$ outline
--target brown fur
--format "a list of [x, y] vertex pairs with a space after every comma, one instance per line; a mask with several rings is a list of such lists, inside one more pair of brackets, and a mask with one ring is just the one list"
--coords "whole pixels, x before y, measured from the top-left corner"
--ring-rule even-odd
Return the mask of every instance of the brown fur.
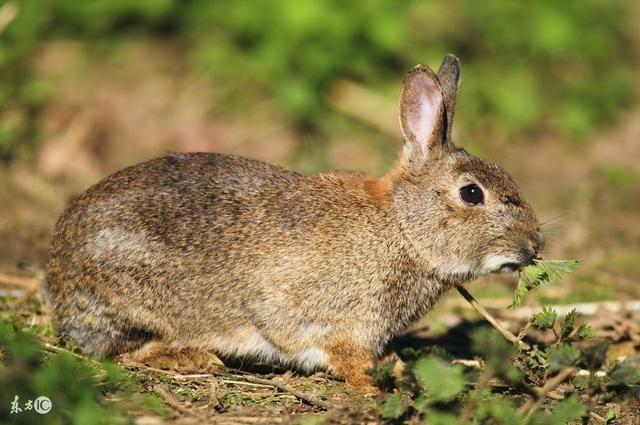
[[170, 348], [161, 343], [155, 342], [150, 342], [136, 351], [125, 354], [121, 356], [123, 360], [144, 364], [151, 367], [163, 369], [168, 369], [180, 371], [214, 371], [224, 367], [224, 364], [218, 359], [216, 355], [204, 350], [196, 348]]
[[[173, 154], [121, 170], [92, 187], [72, 203], [56, 224], [47, 271], [45, 293], [52, 307], [57, 332], [71, 335], [86, 352], [97, 357], [113, 356], [137, 350], [151, 342], [159, 349], [138, 352], [140, 360], [160, 358], [171, 367], [180, 365], [166, 360], [165, 351], [185, 358], [185, 350], [213, 351], [228, 356], [245, 356], [295, 365], [303, 369], [327, 368], [362, 389], [370, 382], [364, 371], [383, 351], [387, 343], [430, 309], [445, 291], [478, 275], [499, 269], [509, 259], [519, 264], [527, 263], [541, 246], [537, 220], [510, 177], [496, 165], [475, 158], [451, 144], [447, 108], [453, 108], [458, 75], [437, 75], [422, 65], [409, 72], [401, 96], [401, 121], [407, 144], [396, 166], [382, 178], [333, 171], [308, 177], [273, 165], [239, 157], [205, 153]], [[486, 205], [468, 206], [460, 200], [457, 190], [472, 181], [484, 188]], [[440, 71], [457, 69], [457, 60]]]

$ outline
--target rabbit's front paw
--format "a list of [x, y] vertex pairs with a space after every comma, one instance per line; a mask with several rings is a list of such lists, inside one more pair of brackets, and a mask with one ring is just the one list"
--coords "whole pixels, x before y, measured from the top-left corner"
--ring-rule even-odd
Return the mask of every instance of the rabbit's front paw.
[[134, 352], [123, 354], [120, 358], [125, 362], [129, 362], [140, 363], [153, 368], [178, 371], [183, 372], [210, 372], [224, 368], [223, 362], [213, 353], [209, 351], [191, 347], [179, 348], [170, 348], [159, 342], [152, 342]]

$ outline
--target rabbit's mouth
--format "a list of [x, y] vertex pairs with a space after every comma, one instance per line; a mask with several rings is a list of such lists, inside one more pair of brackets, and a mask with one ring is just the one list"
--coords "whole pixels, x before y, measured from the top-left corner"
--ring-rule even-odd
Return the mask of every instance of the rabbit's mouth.
[[526, 260], [519, 256], [509, 255], [492, 255], [483, 262], [483, 269], [485, 273], [512, 273], [520, 270], [524, 266], [526, 265]]
[[519, 271], [526, 266], [534, 264], [535, 260], [541, 259], [534, 253], [522, 253], [522, 259], [518, 259], [517, 261], [511, 260], [504, 262], [498, 266], [495, 270], [495, 272], [500, 273], [511, 273]]
[[523, 263], [509, 262], [501, 265], [496, 271], [499, 273], [512, 273], [520, 270], [523, 266]]

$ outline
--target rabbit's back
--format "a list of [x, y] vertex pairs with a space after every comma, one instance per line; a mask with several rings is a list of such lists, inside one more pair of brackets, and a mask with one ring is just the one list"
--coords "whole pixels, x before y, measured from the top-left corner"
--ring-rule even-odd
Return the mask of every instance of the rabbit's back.
[[308, 177], [258, 161], [216, 154], [175, 154], [125, 169], [100, 182], [72, 203], [56, 225], [47, 277], [47, 289], [55, 311], [59, 328], [85, 344], [84, 348], [102, 354], [119, 351], [121, 347], [104, 347], [93, 332], [87, 332], [87, 322], [102, 331], [112, 326], [110, 316], [130, 329], [109, 332], [141, 334], [149, 339], [160, 337], [184, 343], [211, 338], [209, 345], [238, 354], [258, 354], [269, 357], [274, 344], [295, 353], [288, 341], [294, 339], [302, 350], [314, 344], [309, 342], [341, 327], [356, 332], [351, 323], [354, 313], [369, 327], [366, 316], [380, 318], [369, 299], [384, 294], [381, 286], [388, 270], [378, 259], [388, 257], [395, 240], [389, 233], [388, 219], [362, 188], [364, 184], [359, 176], [331, 174]]

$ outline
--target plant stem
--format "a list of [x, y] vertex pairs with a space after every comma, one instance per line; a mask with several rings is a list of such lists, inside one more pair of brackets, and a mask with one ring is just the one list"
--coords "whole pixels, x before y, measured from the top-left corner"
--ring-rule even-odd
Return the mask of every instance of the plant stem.
[[299, 399], [304, 401], [312, 405], [316, 405], [326, 409], [342, 409], [343, 407], [337, 404], [323, 400], [315, 396], [298, 390], [292, 387], [274, 380], [270, 380], [251, 375], [245, 375], [240, 378], [249, 382], [273, 386], [283, 391], [291, 394]]
[[564, 369], [551, 379], [547, 381], [545, 385], [537, 392], [538, 395], [536, 400], [531, 399], [521, 406], [518, 410], [518, 415], [526, 415], [527, 418], [535, 411], [548, 395], [551, 392], [577, 371], [577, 367], [571, 366]]
[[526, 351], [532, 349], [529, 345], [522, 341], [507, 329], [493, 316], [483, 307], [478, 302], [464, 287], [458, 285], [457, 290], [476, 311], [481, 315], [509, 341], [517, 345]]

